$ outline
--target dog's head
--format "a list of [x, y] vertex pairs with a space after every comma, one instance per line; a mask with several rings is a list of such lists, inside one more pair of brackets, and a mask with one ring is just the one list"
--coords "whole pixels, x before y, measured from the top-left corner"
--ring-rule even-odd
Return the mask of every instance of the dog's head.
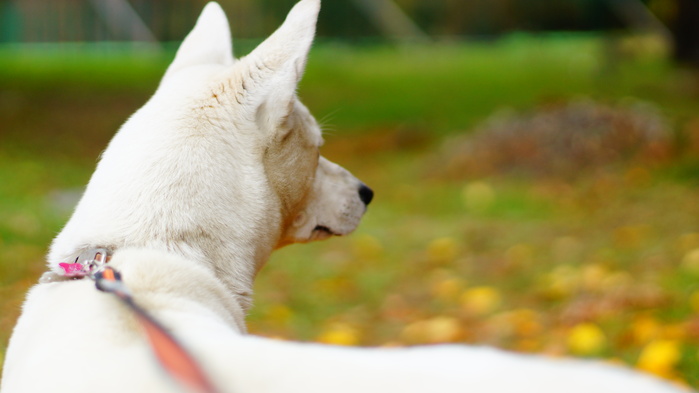
[[301, 0], [291, 11], [282, 26], [245, 58], [237, 59], [233, 56], [229, 25], [222, 9], [214, 2], [206, 6], [192, 31], [185, 39], [151, 100], [124, 124], [105, 152], [72, 218], [53, 243], [49, 259], [52, 265], [68, 260], [82, 249], [97, 246], [118, 248], [128, 246], [165, 248], [178, 251], [191, 257], [213, 261], [236, 259], [253, 260], [258, 269], [272, 250], [291, 243], [312, 241], [349, 233], [355, 229], [373, 196], [372, 191], [347, 171], [320, 156], [319, 149], [323, 141], [318, 123], [296, 96], [297, 85], [304, 71], [307, 57], [314, 35], [321, 0]]
[[181, 45], [161, 84], [161, 90], [181, 86], [183, 81], [201, 91], [201, 116], [216, 125], [219, 121], [230, 124], [228, 132], [236, 132], [252, 146], [251, 154], [261, 154], [266, 180], [277, 200], [282, 227], [276, 248], [292, 243], [325, 239], [332, 235], [346, 235], [355, 229], [373, 196], [370, 189], [344, 169], [320, 156], [319, 149], [323, 142], [320, 128], [315, 119], [296, 96], [296, 90], [305, 68], [308, 53], [313, 40], [320, 4], [320, 0], [302, 0], [292, 9], [281, 27], [247, 56], [238, 60], [233, 57], [228, 21], [218, 4], [212, 2], [205, 7], [194, 28]]

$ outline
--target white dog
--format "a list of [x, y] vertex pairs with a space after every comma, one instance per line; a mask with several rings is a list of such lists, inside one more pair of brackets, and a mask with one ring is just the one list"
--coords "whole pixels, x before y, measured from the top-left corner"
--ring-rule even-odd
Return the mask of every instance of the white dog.
[[[63, 273], [58, 263], [70, 263], [84, 251], [102, 246], [113, 254], [108, 264], [120, 270], [136, 301], [158, 319], [187, 347], [220, 392], [537, 392], [673, 392], [674, 387], [648, 376], [606, 365], [512, 354], [492, 349], [455, 346], [406, 349], [352, 349], [276, 341], [245, 335], [244, 315], [250, 304], [253, 278], [274, 249], [290, 243], [311, 241], [348, 233], [355, 229], [373, 193], [345, 170], [317, 155], [322, 140], [318, 125], [294, 94], [313, 38], [320, 0], [300, 0], [281, 27], [249, 55], [237, 61], [232, 55], [229, 28], [224, 13], [216, 3], [207, 5], [193, 31], [186, 38], [152, 99], [125, 123], [105, 152], [75, 213], [51, 246], [49, 265], [54, 274]], [[133, 315], [112, 296], [96, 291], [90, 279], [39, 283], [30, 292], [8, 348], [2, 383], [2, 393], [65, 392], [160, 392], [179, 391], [157, 365]]]

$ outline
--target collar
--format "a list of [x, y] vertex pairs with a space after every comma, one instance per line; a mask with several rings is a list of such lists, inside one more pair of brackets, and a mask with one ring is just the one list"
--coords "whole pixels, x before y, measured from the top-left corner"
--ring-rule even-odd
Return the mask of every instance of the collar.
[[80, 279], [87, 277], [92, 277], [105, 266], [111, 258], [112, 253], [107, 248], [93, 248], [82, 252], [72, 263], [59, 263], [59, 272], [52, 271], [44, 273], [39, 280], [40, 283], [47, 283], [61, 281]]

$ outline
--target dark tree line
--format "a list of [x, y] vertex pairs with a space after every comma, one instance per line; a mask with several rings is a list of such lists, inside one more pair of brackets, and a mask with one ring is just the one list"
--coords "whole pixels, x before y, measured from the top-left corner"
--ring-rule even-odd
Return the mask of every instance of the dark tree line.
[[674, 47], [674, 57], [677, 62], [697, 68], [699, 68], [699, 0], [675, 0], [677, 5], [675, 17], [671, 27], [673, 35]]
[[[603, 31], [633, 29], [633, 17], [624, 16], [623, 8], [642, 9], [647, 5], [660, 20], [670, 28], [674, 44], [674, 56], [677, 62], [699, 68], [699, 0], [393, 0], [423, 32], [433, 37], [495, 37], [514, 31]], [[0, 0], [0, 41], [12, 42], [130, 40], [131, 36], [115, 34], [103, 21], [95, 10], [96, 2], [85, 0]], [[184, 36], [196, 19], [198, 13], [207, 0], [126, 0], [159, 41], [177, 41]], [[381, 39], [385, 31], [367, 11], [367, 7], [359, 7], [360, 0], [326, 0], [323, 4], [323, 12], [318, 29], [321, 37], [344, 40]], [[263, 37], [274, 29], [297, 0], [219, 0], [230, 15], [235, 37]], [[124, 28], [129, 29], [128, 22]]]

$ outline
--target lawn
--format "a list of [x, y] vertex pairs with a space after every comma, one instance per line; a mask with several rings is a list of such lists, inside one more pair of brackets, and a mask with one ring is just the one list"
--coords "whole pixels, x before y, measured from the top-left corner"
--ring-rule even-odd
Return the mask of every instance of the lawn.
[[[614, 46], [594, 36], [514, 36], [494, 42], [446, 43], [425, 47], [348, 46], [327, 42], [315, 46], [299, 94], [324, 126], [326, 139], [323, 155], [351, 170], [375, 190], [376, 197], [356, 234], [316, 244], [291, 246], [277, 252], [259, 276], [249, 322], [250, 332], [275, 337], [350, 345], [402, 345], [445, 342], [488, 344], [519, 351], [598, 358], [630, 365], [698, 388], [699, 382], [699, 145], [691, 147], [693, 135], [699, 143], [697, 91], [690, 74], [670, 66], [646, 41], [625, 42]], [[27, 49], [3, 48], [0, 53], [0, 242], [0, 348], [4, 348], [25, 291], [41, 275], [47, 246], [70, 213], [72, 199], [88, 179], [98, 156], [115, 130], [154, 90], [168, 59], [158, 56], [134, 56], [132, 51], [77, 46], [62, 53], [39, 47]], [[672, 142], [662, 160], [629, 160], [567, 178], [514, 173], [450, 176], [443, 174], [449, 145], [501, 110], [527, 111], [582, 97], [608, 103], [642, 100], [656, 106], [670, 125]]]

